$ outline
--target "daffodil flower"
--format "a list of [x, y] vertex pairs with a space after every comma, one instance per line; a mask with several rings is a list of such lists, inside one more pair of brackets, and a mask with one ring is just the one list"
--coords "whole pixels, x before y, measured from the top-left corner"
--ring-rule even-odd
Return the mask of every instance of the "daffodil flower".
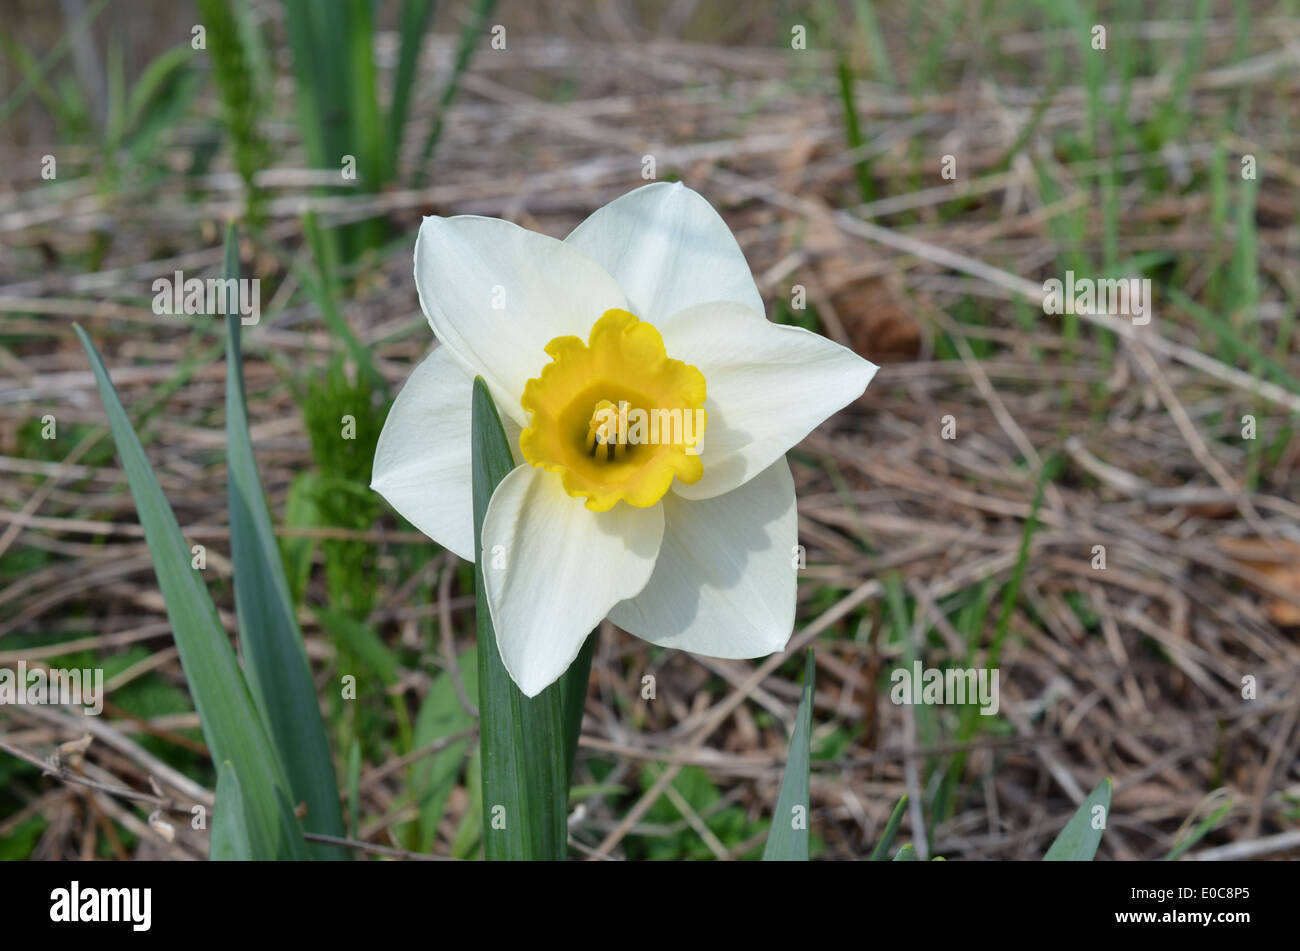
[[372, 486], [417, 528], [464, 559], [474, 558], [470, 451], [472, 380], [481, 375], [498, 406], [517, 466], [497, 487], [486, 512], [481, 538], [487, 599], [503, 664], [524, 694], [533, 697], [563, 674], [593, 627], [605, 618], [651, 643], [714, 657], [751, 658], [781, 650], [792, 634], [795, 606], [797, 523], [794, 483], [783, 454], [825, 419], [861, 395], [877, 368], [849, 350], [804, 329], [770, 323], [746, 260], [726, 224], [702, 196], [679, 184], [656, 183], [634, 190], [596, 211], [562, 242], [501, 220], [475, 216], [425, 217], [415, 248], [415, 279], [423, 309], [441, 345], [418, 365], [393, 405], [377, 446]]

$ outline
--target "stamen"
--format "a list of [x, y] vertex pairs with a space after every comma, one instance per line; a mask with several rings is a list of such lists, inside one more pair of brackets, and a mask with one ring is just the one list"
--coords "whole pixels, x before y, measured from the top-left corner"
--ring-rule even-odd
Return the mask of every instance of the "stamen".
[[626, 454], [627, 448], [622, 436], [620, 422], [627, 410], [628, 405], [627, 401], [620, 401], [617, 407], [610, 400], [602, 399], [597, 404], [589, 421], [589, 428], [585, 443], [587, 452], [600, 461], [621, 460]]

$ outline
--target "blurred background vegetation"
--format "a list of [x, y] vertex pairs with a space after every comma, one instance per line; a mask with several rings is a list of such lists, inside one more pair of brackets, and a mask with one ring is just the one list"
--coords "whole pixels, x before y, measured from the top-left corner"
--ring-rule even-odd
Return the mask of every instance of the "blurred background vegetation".
[[[799, 644], [815, 645], [819, 675], [813, 739], [813, 857], [864, 858], [902, 793], [910, 794], [903, 829], [921, 857], [1038, 858], [1090, 788], [1113, 775], [1116, 801], [1102, 856], [1138, 859], [1218, 849], [1220, 857], [1293, 856], [1300, 850], [1300, 513], [1297, 475], [1300, 137], [1300, 2], [871, 2], [271, 0], [7, 0], [0, 40], [0, 450], [6, 522], [0, 527], [0, 663], [104, 668], [110, 696], [84, 767], [90, 777], [207, 796], [215, 783], [126, 487], [71, 320], [95, 338], [188, 540], [207, 547], [206, 581], [232, 630], [220, 320], [154, 315], [153, 279], [217, 274], [223, 221], [241, 219], [243, 271], [261, 280], [262, 321], [244, 334], [250, 425], [337, 761], [350, 836], [371, 844], [470, 858], [479, 855], [471, 567], [420, 536], [367, 489], [374, 446], [397, 387], [433, 343], [410, 280], [414, 239], [422, 214], [493, 214], [560, 237], [597, 206], [653, 177], [685, 180], [717, 205], [739, 236], [774, 319], [823, 332], [885, 367], [864, 398], [792, 451], [807, 558], [791, 655], [756, 685], [746, 680], [760, 662], [713, 661], [656, 649], [606, 625], [597, 649], [570, 829], [574, 854], [640, 859], [755, 858], [762, 851], [799, 689]], [[144, 808], [42, 778], [36, 767], [0, 754], [0, 858], [203, 857], [205, 836], [181, 827], [171, 842], [149, 829]], [[1068, 270], [1095, 277], [1145, 276], [1156, 286], [1156, 318], [1138, 339], [1100, 321], [1042, 314], [1041, 283]], [[890, 703], [890, 672], [917, 659], [930, 666], [1001, 666], [1000, 715]], [[1, 708], [5, 742], [42, 755], [85, 727], [59, 710]], [[707, 734], [698, 728], [738, 690], [745, 699]], [[358, 679], [355, 701], [338, 689], [344, 674]]]

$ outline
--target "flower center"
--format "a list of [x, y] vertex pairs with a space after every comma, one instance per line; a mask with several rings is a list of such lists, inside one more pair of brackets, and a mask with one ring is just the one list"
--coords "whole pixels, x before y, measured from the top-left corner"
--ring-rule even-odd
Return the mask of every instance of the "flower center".
[[699, 369], [668, 357], [659, 331], [627, 311], [609, 309], [594, 323], [586, 343], [576, 336], [555, 337], [544, 349], [551, 358], [538, 377], [527, 381], [521, 402], [531, 421], [520, 437], [520, 449], [528, 464], [559, 473], [567, 494], [586, 499], [586, 508], [605, 512], [621, 500], [638, 507], [652, 507], [669, 490], [674, 476], [687, 484], [697, 482], [704, 471], [698, 451], [707, 418], [703, 406], [706, 391], [705, 380]]
[[629, 404], [623, 399], [617, 407], [610, 401], [602, 399], [597, 405], [589, 423], [586, 445], [586, 449], [595, 459], [608, 461], [622, 458], [626, 453], [628, 443], [627, 438], [626, 426], [620, 427], [620, 417], [627, 418]]

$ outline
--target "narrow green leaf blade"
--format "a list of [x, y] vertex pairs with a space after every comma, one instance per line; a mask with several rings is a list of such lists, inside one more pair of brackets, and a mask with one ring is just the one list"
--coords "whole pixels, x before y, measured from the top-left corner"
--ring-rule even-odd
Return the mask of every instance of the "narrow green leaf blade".
[[488, 20], [496, 6], [498, 0], [476, 0], [473, 11], [463, 27], [454, 64], [450, 76], [444, 89], [431, 127], [422, 150], [421, 163], [417, 178], [426, 180], [429, 176], [428, 165], [442, 132], [445, 111], [457, 95], [461, 78], [468, 69], [478, 43], [482, 37]]
[[500, 657], [486, 599], [481, 546], [482, 525], [492, 493], [515, 465], [495, 407], [482, 378], [476, 378], [472, 398], [472, 486], [475, 533], [475, 570], [484, 854], [490, 860], [563, 860], [567, 852], [566, 816], [568, 785], [563, 683], [558, 681], [530, 700], [512, 682]]
[[[337, 780], [307, 656], [257, 467], [248, 427], [240, 337], [240, 318], [228, 315], [227, 387], [226, 392], [228, 489], [235, 599], [248, 681], [284, 765], [296, 801], [306, 802], [307, 812], [303, 824], [308, 831], [342, 838], [344, 833]], [[231, 223], [226, 235], [224, 277], [229, 281], [239, 277], [236, 228]], [[310, 846], [316, 859], [347, 859], [347, 851], [319, 844]]]
[[469, 795], [469, 807], [456, 830], [451, 847], [451, 857], [457, 859], [467, 859], [479, 857], [479, 848], [483, 829], [481, 747], [476, 745], [471, 753], [466, 773], [466, 788]]
[[[420, 817], [420, 851], [429, 852], [433, 849], [438, 825], [442, 820], [446, 804], [466, 761], [466, 754], [472, 738], [466, 737], [420, 759], [410, 773]], [[476, 721], [464, 708], [457, 692], [453, 672], [446, 669], [435, 678], [417, 716], [414, 731], [413, 748], [419, 750], [472, 728]], [[476, 705], [478, 692], [476, 658], [472, 652], [467, 651], [458, 658], [458, 668], [468, 700]]]
[[165, 498], [98, 353], [82, 327], [73, 326], [89, 358], [153, 562], [180, 657], [210, 753], [215, 762], [229, 761], [240, 779], [249, 834], [255, 858], [307, 858], [306, 843], [292, 809], [288, 781], [238, 665], [232, 647], [200, 576], [191, 566], [192, 553]]
[[[317, 477], [315, 473], [303, 471], [297, 474], [292, 481], [287, 495], [284, 520], [287, 528], [315, 527], [324, 524], [316, 501]], [[308, 584], [317, 540], [310, 537], [281, 537], [278, 542], [291, 594], [296, 604], [301, 602]]]
[[906, 809], [908, 798], [905, 794], [896, 804], [890, 816], [878, 842], [870, 857], [870, 861], [884, 861], [888, 860], [889, 851], [896, 836]]
[[128, 128], [135, 129], [151, 107], [178, 75], [184, 72], [189, 62], [194, 56], [194, 51], [188, 42], [167, 50], [156, 58], [144, 69], [128, 97], [126, 109], [126, 124]]
[[786, 768], [763, 856], [763, 861], [805, 861], [809, 860], [810, 758], [811, 727], [815, 674], [814, 654], [811, 647], [806, 653], [804, 681]]
[[379, 678], [385, 687], [391, 687], [398, 682], [400, 665], [398, 660], [371, 628], [343, 612], [314, 606], [312, 610], [325, 628], [354, 654], [357, 660]]
[[396, 180], [397, 165], [403, 141], [411, 93], [417, 74], [419, 57], [424, 37], [434, 6], [433, 0], [404, 0], [400, 20], [400, 33], [401, 39], [397, 68], [394, 75], [389, 115], [386, 154], [388, 166], [384, 181]]
[[[1178, 840], [1172, 849], [1163, 857], [1162, 861], [1175, 861], [1189, 849], [1216, 827], [1221, 820], [1235, 805], [1235, 800], [1229, 795], [1219, 808], [1195, 827], [1191, 833]], [[1206, 799], [1214, 798], [1215, 793]]]
[[383, 155], [384, 134], [376, 91], [376, 72], [373, 53], [374, 35], [374, 12], [370, 0], [344, 0], [342, 10], [344, 22], [343, 41], [347, 55], [346, 72], [347, 76], [349, 139], [355, 150], [360, 181], [370, 190], [377, 190], [386, 171], [387, 161]]
[[220, 764], [215, 795], [215, 803], [210, 836], [210, 848], [209, 859], [213, 861], [246, 861], [254, 858], [246, 820], [243, 796], [234, 768], [228, 760]]
[[895, 855], [893, 861], [917, 861], [914, 845], [909, 843], [902, 846]]
[[349, 812], [348, 828], [350, 837], [354, 839], [360, 839], [360, 782], [362, 762], [361, 750], [358, 741], [354, 739], [349, 750], [347, 774], [347, 781]]
[[388, 394], [390, 388], [387, 378], [376, 368], [371, 352], [356, 335], [339, 308], [335, 295], [335, 275], [330, 232], [320, 226], [314, 212], [309, 210], [302, 217], [303, 232], [316, 260], [316, 269], [302, 263], [295, 266], [295, 272], [307, 293], [317, 305], [332, 334], [342, 341], [344, 347], [361, 372], [365, 373], [380, 392]]
[[[1112, 791], [1111, 778], [1105, 778], [1092, 792], [1079, 807], [1043, 857], [1043, 861], [1090, 861], [1094, 858], [1103, 834], [1105, 824], [1109, 819]], [[1097, 815], [1101, 822], [1101, 829], [1094, 820], [1094, 809], [1101, 805], [1103, 812]]]

